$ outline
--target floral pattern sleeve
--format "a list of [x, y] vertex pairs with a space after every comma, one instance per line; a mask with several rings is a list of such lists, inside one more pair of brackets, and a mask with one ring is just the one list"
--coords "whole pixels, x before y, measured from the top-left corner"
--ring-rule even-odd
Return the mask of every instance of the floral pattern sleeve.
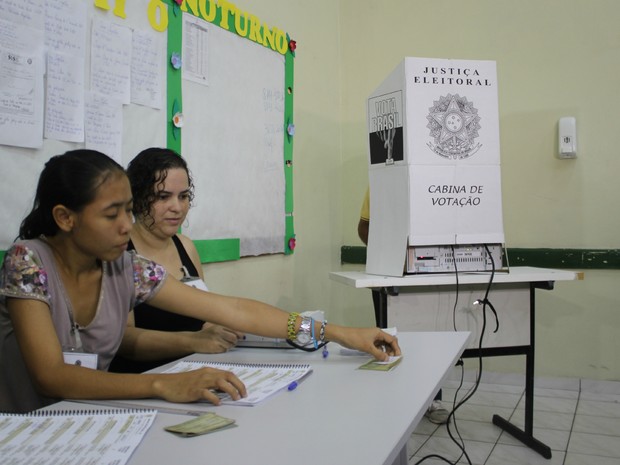
[[156, 294], [167, 275], [167, 273], [164, 267], [142, 256], [132, 252], [133, 268], [136, 301], [134, 305], [137, 305], [146, 301]]
[[49, 303], [50, 299], [47, 275], [40, 262], [36, 254], [24, 244], [18, 244], [13, 245], [6, 253], [0, 274], [0, 294], [8, 297], [31, 298], [44, 301]]

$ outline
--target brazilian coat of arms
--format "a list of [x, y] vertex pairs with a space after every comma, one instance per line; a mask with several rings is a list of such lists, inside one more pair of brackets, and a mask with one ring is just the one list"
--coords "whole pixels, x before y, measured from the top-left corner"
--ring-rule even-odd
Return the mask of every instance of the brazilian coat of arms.
[[461, 97], [457, 94], [449, 94], [438, 99], [429, 110], [427, 117], [428, 125], [433, 142], [427, 144], [432, 151], [442, 157], [450, 159], [462, 159], [470, 157], [480, 149], [481, 145], [474, 140], [479, 136], [478, 131], [481, 127], [479, 121], [478, 111], [466, 97]]

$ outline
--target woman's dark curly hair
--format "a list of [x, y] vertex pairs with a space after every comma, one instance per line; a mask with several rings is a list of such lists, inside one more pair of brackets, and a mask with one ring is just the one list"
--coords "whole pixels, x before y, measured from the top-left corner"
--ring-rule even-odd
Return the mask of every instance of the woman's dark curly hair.
[[194, 198], [194, 184], [186, 162], [180, 155], [171, 149], [163, 148], [148, 148], [139, 153], [128, 165], [127, 172], [131, 186], [133, 197], [133, 212], [135, 216], [143, 218], [146, 222], [151, 221], [146, 227], [151, 227], [154, 221], [151, 215], [151, 207], [158, 197], [156, 188], [162, 186], [170, 169], [180, 168], [186, 171], [188, 178], [190, 207]]

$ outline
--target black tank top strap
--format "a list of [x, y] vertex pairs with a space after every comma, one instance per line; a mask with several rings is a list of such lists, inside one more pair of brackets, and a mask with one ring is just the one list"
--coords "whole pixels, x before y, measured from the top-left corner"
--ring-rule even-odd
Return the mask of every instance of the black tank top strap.
[[185, 268], [191, 277], [200, 277], [197, 270], [189, 255], [184, 247], [180, 239], [177, 235], [173, 235], [172, 239], [178, 252], [182, 264]]

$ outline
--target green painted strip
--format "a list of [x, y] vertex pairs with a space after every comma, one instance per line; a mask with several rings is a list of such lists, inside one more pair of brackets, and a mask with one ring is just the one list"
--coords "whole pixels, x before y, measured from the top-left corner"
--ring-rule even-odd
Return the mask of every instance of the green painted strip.
[[295, 239], [293, 209], [294, 209], [293, 188], [293, 152], [294, 130], [292, 136], [288, 131], [288, 124], [294, 125], [293, 114], [294, 87], [293, 83], [294, 79], [294, 55], [289, 48], [285, 56], [285, 89], [283, 89], [285, 98], [284, 126], [284, 157], [285, 195], [285, 239], [284, 250], [286, 255], [294, 254], [294, 247]]
[[294, 231], [294, 218], [292, 214], [285, 217], [285, 236], [284, 253], [287, 255], [293, 254], [296, 243]]
[[177, 5], [176, 10], [173, 8], [169, 15], [167, 46], [167, 107], [168, 111], [167, 130], [167, 148], [172, 149], [181, 155], [181, 129], [174, 126], [172, 119], [176, 112], [182, 112], [182, 73], [181, 69], [174, 69], [170, 62], [173, 52], [182, 55], [182, 15]]
[[538, 249], [521, 248], [517, 249], [508, 249], [508, 254], [509, 264], [513, 266], [533, 266], [551, 268], [586, 269], [594, 269], [607, 270], [620, 269], [620, 250], [616, 249], [554, 249], [546, 248]]
[[[508, 248], [506, 252], [510, 266], [527, 266], [562, 269], [582, 269], [615, 270], [620, 268], [620, 249], [561, 249], [539, 248]], [[341, 246], [341, 264], [366, 264], [366, 246]]]
[[1, 251], [0, 252], [0, 263], [2, 263], [4, 259], [4, 257], [6, 253], [7, 252], [3, 250]]
[[285, 56], [285, 89], [283, 89], [285, 100], [284, 123], [284, 156], [285, 178], [285, 213], [293, 213], [293, 187], [292, 183], [293, 179], [293, 147], [294, 135], [288, 134], [288, 124], [294, 125], [293, 112], [294, 90], [293, 82], [294, 78], [294, 58], [290, 49]]
[[366, 264], [367, 254], [367, 248], [364, 246], [341, 246], [341, 264]]
[[193, 241], [196, 247], [200, 257], [201, 263], [209, 263], [236, 260], [240, 259], [240, 238], [232, 238], [230, 239], [198, 240]]

